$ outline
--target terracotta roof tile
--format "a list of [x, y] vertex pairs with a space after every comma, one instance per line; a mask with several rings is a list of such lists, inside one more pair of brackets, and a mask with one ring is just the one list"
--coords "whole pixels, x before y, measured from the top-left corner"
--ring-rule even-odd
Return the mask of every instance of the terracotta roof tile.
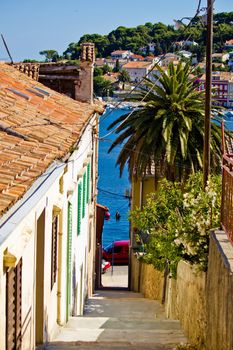
[[151, 66], [151, 62], [141, 61], [143, 62], [139, 61], [136, 62], [133, 61], [131, 62], [126, 63], [123, 67], [125, 69], [130, 69], [128, 68], [132, 69], [130, 68], [136, 69], [141, 68], [139, 69], [144, 68], [149, 68]]
[[[94, 112], [103, 113], [103, 108], [101, 104], [92, 104], [77, 102], [46, 87], [25, 75], [14, 68], [6, 64], [0, 63], [0, 216], [22, 197], [32, 184], [49, 166], [53, 161], [66, 155], [70, 149], [78, 140], [82, 132], [85, 125], [89, 120]], [[49, 95], [44, 97], [39, 96], [33, 91], [38, 92], [35, 88], [35, 86], [49, 93]]]

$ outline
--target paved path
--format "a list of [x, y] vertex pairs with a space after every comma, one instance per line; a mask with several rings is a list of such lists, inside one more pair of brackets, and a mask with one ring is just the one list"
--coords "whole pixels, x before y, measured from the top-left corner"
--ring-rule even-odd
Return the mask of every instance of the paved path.
[[93, 297], [88, 300], [83, 317], [72, 317], [64, 328], [61, 328], [53, 343], [49, 344], [45, 349], [52, 350], [126, 350], [166, 350], [175, 349], [178, 344], [187, 342], [181, 330], [179, 322], [175, 320], [168, 320], [165, 317], [163, 308], [158, 301], [145, 299], [141, 294], [131, 292], [124, 290], [103, 290], [97, 292]]

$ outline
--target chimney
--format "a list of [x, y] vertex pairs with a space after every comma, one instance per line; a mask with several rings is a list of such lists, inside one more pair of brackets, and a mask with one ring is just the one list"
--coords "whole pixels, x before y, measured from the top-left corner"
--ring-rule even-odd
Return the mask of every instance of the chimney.
[[75, 99], [80, 101], [85, 102], [93, 103], [93, 76], [95, 57], [95, 51], [94, 44], [92, 43], [82, 43], [81, 46], [81, 59], [79, 77], [75, 84]]

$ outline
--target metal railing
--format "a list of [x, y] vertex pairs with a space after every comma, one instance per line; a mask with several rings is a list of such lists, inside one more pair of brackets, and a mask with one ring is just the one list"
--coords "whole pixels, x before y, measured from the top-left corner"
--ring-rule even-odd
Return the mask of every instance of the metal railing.
[[222, 195], [221, 218], [221, 224], [224, 230], [227, 234], [232, 244], [233, 244], [233, 154], [224, 154], [223, 156], [222, 173]]

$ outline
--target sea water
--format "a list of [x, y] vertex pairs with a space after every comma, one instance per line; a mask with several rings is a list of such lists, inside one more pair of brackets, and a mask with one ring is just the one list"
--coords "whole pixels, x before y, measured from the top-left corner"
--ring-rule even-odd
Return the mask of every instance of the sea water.
[[[108, 126], [118, 117], [123, 114], [129, 113], [129, 110], [119, 109], [107, 109], [106, 111], [100, 119], [100, 132], [99, 151], [98, 182], [98, 193], [97, 202], [108, 207], [110, 212], [110, 219], [104, 221], [103, 236], [103, 246], [105, 247], [113, 241], [118, 240], [129, 239], [129, 223], [128, 219], [129, 207], [129, 199], [125, 197], [126, 190], [130, 190], [131, 185], [129, 180], [127, 164], [121, 178], [120, 175], [119, 167], [116, 167], [116, 161], [120, 151], [121, 147], [118, 146], [108, 153], [109, 148], [116, 137], [115, 133], [109, 134]], [[120, 214], [120, 219], [117, 221], [115, 215], [118, 210]]]

